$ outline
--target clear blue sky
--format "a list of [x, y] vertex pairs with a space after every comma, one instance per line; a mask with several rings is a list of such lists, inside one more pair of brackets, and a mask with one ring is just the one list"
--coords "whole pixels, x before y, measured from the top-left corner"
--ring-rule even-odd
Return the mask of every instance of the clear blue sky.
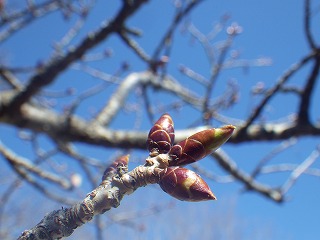
[[[311, 240], [320, 238], [319, 218], [320, 210], [317, 204], [320, 200], [320, 192], [317, 187], [318, 179], [304, 175], [288, 193], [288, 202], [279, 205], [257, 194], [251, 193], [242, 193], [243, 187], [240, 183], [219, 184], [209, 180], [209, 184], [218, 198], [217, 202], [187, 203], [172, 199], [157, 188], [152, 186], [139, 190], [134, 194], [124, 199], [119, 209], [112, 210], [109, 214], [148, 208], [159, 203], [163, 211], [155, 216], [143, 217], [137, 221], [146, 226], [146, 231], [138, 235], [143, 239], [183, 239], [206, 239], [206, 236], [216, 236], [216, 239], [290, 239], [294, 240], [303, 239]], [[234, 48], [240, 51], [242, 59], [254, 59], [262, 56], [271, 58], [273, 63], [270, 67], [251, 68], [246, 74], [240, 69], [227, 70], [223, 72], [213, 93], [213, 98], [224, 92], [226, 80], [235, 79], [241, 89], [240, 104], [225, 112], [229, 117], [244, 118], [259, 99], [249, 95], [250, 88], [259, 81], [271, 86], [285, 70], [309, 52], [303, 32], [303, 1], [290, 1], [218, 0], [204, 2], [191, 14], [190, 19], [202, 32], [207, 33], [223, 14], [231, 15], [229, 23], [236, 22], [243, 27], [243, 32], [235, 39]], [[6, 56], [6, 60], [15, 66], [22, 65], [28, 66], [45, 59], [52, 52], [51, 45], [62, 37], [67, 28], [56, 14], [36, 23], [1, 46], [0, 51]], [[129, 21], [129, 25], [142, 29], [143, 37], [137, 40], [148, 54], [152, 54], [154, 47], [158, 44], [158, 40], [171, 19], [173, 11], [170, 1], [155, 0], [149, 3]], [[202, 49], [197, 43], [191, 43], [189, 34], [178, 31], [175, 35], [174, 45], [168, 72], [194, 90], [204, 91], [198, 85], [182, 76], [177, 69], [180, 64], [188, 66], [205, 76], [209, 76], [208, 64]], [[123, 44], [119, 44], [119, 38], [112, 37], [106, 42], [96, 48], [94, 52], [109, 48], [114, 52], [112, 57], [100, 63], [93, 63], [94, 66], [112, 75], [123, 61], [129, 61], [131, 71], [144, 71], [146, 66], [133, 55]], [[271, 151], [280, 142], [270, 143], [227, 145], [224, 148], [242, 169], [252, 170], [256, 163]], [[318, 144], [319, 138], [304, 138], [295, 147], [276, 157], [272, 163], [298, 163], [303, 161]], [[49, 89], [62, 90], [68, 87], [76, 87], [80, 93], [99, 81], [77, 71], [71, 71], [61, 76]], [[91, 14], [81, 34], [98, 27], [102, 19], [113, 13], [118, 6], [113, 0], [108, 7], [103, 0], [99, 2]], [[11, 128], [0, 126], [0, 139], [9, 147], [17, 149], [17, 153], [31, 159], [35, 158], [30, 147], [26, 148], [21, 141], [16, 140], [17, 133]], [[277, 98], [269, 107], [269, 111], [265, 113], [267, 119], [275, 120], [287, 116], [295, 110], [290, 103], [296, 100], [291, 95], [284, 98]], [[95, 111], [105, 103], [106, 95], [101, 94], [85, 103], [77, 112], [85, 118], [89, 118], [90, 111]], [[187, 108], [174, 115], [176, 130], [191, 125], [194, 110]], [[127, 115], [121, 114], [113, 126], [119, 129], [123, 128], [130, 129], [134, 127], [135, 114]], [[108, 159], [108, 154], [112, 156], [115, 152], [81, 146], [82, 153], [88, 153], [100, 160]], [[274, 174], [258, 179], [274, 186], [283, 183], [289, 174]], [[130, 229], [112, 225], [107, 232], [115, 230], [119, 232], [119, 237], [114, 239], [124, 239], [137, 232]], [[44, 214], [58, 206], [50, 203], [36, 213], [37, 218], [30, 220], [37, 223]], [[224, 174], [211, 159], [203, 159], [202, 165], [213, 171]], [[299, 83], [304, 76], [303, 72], [293, 79], [292, 84]], [[144, 117], [141, 128], [147, 129], [151, 126]], [[78, 195], [80, 199], [91, 188], [87, 186]], [[70, 99], [65, 98], [58, 106], [57, 110], [61, 109]], [[231, 233], [225, 238], [219, 238], [219, 231]], [[0, 172], [0, 176], [6, 176], [10, 170], [3, 168]], [[223, 31], [217, 38], [218, 42], [226, 37]], [[62, 165], [66, 159], [60, 155], [57, 160]], [[51, 142], [45, 139], [42, 146], [51, 146]], [[74, 235], [69, 239], [78, 239], [80, 232]], [[234, 238], [233, 232], [238, 232], [241, 238]], [[175, 204], [174, 208], [167, 209], [169, 203]], [[105, 94], [110, 93], [115, 89], [111, 87]], [[143, 152], [139, 152], [136, 156], [142, 156]], [[28, 204], [24, 203], [24, 207], [28, 209]], [[157, 101], [164, 100], [158, 96]], [[74, 164], [75, 173], [78, 166]], [[320, 27], [315, 23], [314, 28]], [[184, 237], [185, 232], [190, 234]], [[31, 189], [25, 191], [35, 192]], [[316, 119], [316, 115], [311, 116]]]

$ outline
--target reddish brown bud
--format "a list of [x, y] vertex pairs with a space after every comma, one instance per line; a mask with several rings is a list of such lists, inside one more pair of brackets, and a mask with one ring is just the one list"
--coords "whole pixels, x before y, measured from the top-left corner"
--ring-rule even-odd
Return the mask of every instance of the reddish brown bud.
[[107, 167], [103, 175], [102, 180], [103, 181], [109, 178], [111, 178], [116, 174], [120, 173], [121, 171], [120, 172], [121, 168], [123, 172], [122, 174], [126, 172], [127, 171], [127, 167], [129, 160], [129, 155], [126, 155], [118, 157], [113, 163], [112, 163]]
[[173, 197], [183, 201], [189, 201], [193, 202], [209, 200], [216, 200], [216, 198], [205, 181], [197, 174], [191, 170], [179, 167], [169, 167], [164, 170], [161, 174], [161, 179], [159, 184], [163, 191], [164, 191]]
[[191, 136], [177, 144], [172, 147], [169, 153], [171, 160], [169, 163], [170, 166], [180, 166], [192, 163], [197, 161], [205, 157], [210, 154], [218, 148], [230, 138], [235, 128], [233, 125], [228, 125], [221, 128], [215, 128], [201, 131]]
[[169, 151], [174, 141], [174, 130], [173, 121], [169, 114], [163, 114], [151, 129], [148, 136], [147, 145], [149, 151], [151, 156], [154, 156], [158, 154], [170, 152]]

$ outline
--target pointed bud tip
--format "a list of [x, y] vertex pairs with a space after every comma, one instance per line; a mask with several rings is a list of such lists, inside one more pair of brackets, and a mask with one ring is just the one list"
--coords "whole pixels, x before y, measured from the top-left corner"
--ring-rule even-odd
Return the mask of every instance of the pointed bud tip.
[[236, 127], [232, 125], [224, 125], [226, 126], [222, 126], [221, 129], [228, 132], [232, 133], [235, 129]]
[[208, 186], [206, 193], [206, 197], [205, 195], [201, 196], [203, 197], [201, 201], [212, 200], [217, 200], [216, 196], [214, 194]]
[[217, 200], [216, 196], [212, 193], [210, 197], [211, 197], [210, 200]]
[[223, 126], [219, 128], [215, 128], [215, 136], [218, 137], [219, 137], [225, 140], [225, 141], [229, 139], [233, 133], [236, 127], [232, 125], [226, 125], [224, 126]]
[[124, 165], [128, 165], [130, 154], [128, 154], [123, 156], [119, 159]]

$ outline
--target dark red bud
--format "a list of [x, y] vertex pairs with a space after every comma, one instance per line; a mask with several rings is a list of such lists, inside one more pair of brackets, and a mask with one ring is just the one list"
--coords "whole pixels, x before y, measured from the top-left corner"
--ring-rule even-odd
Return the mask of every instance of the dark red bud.
[[129, 160], [129, 155], [124, 155], [119, 157], [112, 163], [107, 167], [102, 177], [102, 181], [106, 180], [108, 178], [112, 177], [116, 174], [117, 174], [120, 168], [127, 169], [127, 167]]
[[163, 114], [151, 129], [148, 136], [147, 145], [149, 151], [151, 156], [157, 155], [158, 154], [165, 153], [169, 152], [170, 149], [173, 144], [175, 135], [174, 134], [174, 128], [173, 121], [169, 114]]
[[180, 142], [172, 147], [169, 153], [171, 160], [169, 163], [170, 166], [180, 166], [192, 163], [197, 161], [205, 157], [210, 154], [218, 148], [228, 140], [231, 136], [235, 128], [233, 125], [228, 125], [221, 128], [216, 128], [204, 130], [197, 133]]
[[216, 200], [216, 198], [205, 181], [197, 174], [191, 170], [179, 167], [169, 167], [164, 170], [161, 175], [161, 179], [159, 184], [163, 191], [164, 191], [173, 197], [183, 201], [189, 201], [193, 202], [211, 200]]

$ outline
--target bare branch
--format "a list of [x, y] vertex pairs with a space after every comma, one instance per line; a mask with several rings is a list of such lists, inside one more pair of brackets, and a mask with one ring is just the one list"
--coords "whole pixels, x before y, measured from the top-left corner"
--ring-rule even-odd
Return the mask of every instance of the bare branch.
[[311, 19], [310, 6], [311, 5], [310, 0], [305, 0], [304, 3], [304, 26], [305, 34], [307, 38], [307, 40], [311, 49], [315, 49], [317, 48], [316, 45], [314, 38], [312, 36], [310, 22]]
[[[123, 148], [124, 149], [132, 148], [145, 149], [145, 142], [147, 138], [147, 131], [125, 131], [108, 129], [98, 124], [88, 122], [76, 116], [71, 116], [67, 118], [58, 114], [51, 110], [44, 108], [38, 107], [28, 104], [24, 104], [20, 116], [16, 118], [9, 116], [0, 117], [0, 121], [21, 127], [30, 129], [36, 132], [41, 132], [46, 134], [53, 139], [63, 139], [68, 142], [82, 142], [99, 146]], [[236, 132], [228, 142], [235, 143], [253, 141], [274, 140], [282, 140], [294, 136], [320, 136], [320, 126], [313, 126], [309, 125], [302, 127], [291, 122], [285, 122], [281, 123], [277, 123], [255, 124], [251, 125], [245, 133], [240, 135]], [[189, 136], [197, 130], [201, 128], [193, 128], [176, 131], [176, 141], [180, 141]], [[174, 92], [179, 89], [177, 92], [180, 93], [180, 89], [170, 80], [162, 85]], [[1, 103], [5, 105], [10, 97], [11, 93], [2, 93], [1, 98]], [[183, 92], [187, 97], [190, 98], [187, 92]], [[203, 129], [208, 127], [202, 127]]]
[[51, 12], [55, 11], [59, 9], [59, 5], [58, 1], [50, 0], [33, 6], [31, 10], [29, 7], [28, 7], [22, 10], [8, 15], [9, 14], [2, 14], [0, 20], [0, 28], [4, 28], [4, 29], [0, 31], [0, 42], [3, 42], [13, 35], [13, 34], [29, 24], [43, 16], [44, 16]]
[[279, 190], [271, 188], [270, 186], [264, 185], [258, 182], [252, 178], [247, 174], [241, 170], [239, 168], [236, 164], [223, 150], [219, 149], [216, 152], [212, 153], [212, 155], [220, 165], [220, 166], [233, 176], [236, 179], [245, 184], [247, 190], [252, 190], [262, 194], [263, 195], [271, 199], [276, 202], [280, 202], [284, 201], [284, 197], [282, 193]]
[[183, 65], [180, 65], [179, 68], [180, 72], [189, 77], [189, 78], [194, 80], [207, 87], [209, 85], [209, 81], [205, 77], [198, 73], [194, 71], [190, 68]]
[[54, 174], [43, 170], [34, 165], [26, 159], [23, 158], [18, 156], [11, 151], [0, 142], [0, 151], [2, 155], [3, 155], [10, 165], [14, 166], [14, 169], [23, 169], [36, 175], [39, 177], [49, 181], [52, 183], [56, 184], [62, 188], [69, 190], [73, 187], [72, 186], [69, 181], [65, 180], [67, 179], [62, 179], [61, 176], [58, 176]]
[[259, 162], [256, 166], [251, 175], [252, 178], [255, 178], [260, 172], [264, 165], [274, 157], [281, 152], [287, 149], [298, 142], [296, 138], [291, 138], [289, 139], [284, 141], [273, 149], [272, 151], [259, 161]]
[[5, 68], [0, 68], [0, 74], [1, 78], [5, 80], [12, 88], [18, 90], [22, 90], [22, 85], [19, 81], [14, 75], [14, 74], [7, 69]]
[[[300, 164], [296, 164], [282, 163], [284, 164], [271, 165], [265, 166], [261, 168], [260, 174], [267, 174], [281, 172], [291, 172], [297, 169], [299, 165]], [[308, 168], [303, 172], [303, 174], [312, 175], [310, 176], [320, 177], [320, 169], [316, 168]]]
[[45, 196], [57, 202], [69, 205], [75, 204], [73, 203], [77, 202], [73, 199], [67, 198], [66, 196], [62, 196], [55, 194], [51, 191], [50, 191], [29, 175], [23, 168], [15, 167], [14, 168], [14, 169], [19, 176], [24, 180], [29, 183], [33, 187], [40, 192]]
[[29, 84], [21, 91], [15, 94], [11, 102], [7, 107], [0, 109], [0, 115], [6, 112], [11, 112], [14, 108], [14, 110], [19, 109], [22, 104], [26, 102], [43, 87], [53, 82], [58, 75], [74, 62], [78, 60], [89, 50], [107, 38], [111, 34], [120, 30], [124, 23], [145, 1], [145, 0], [134, 1], [134, 4], [124, 4], [117, 15], [112, 22], [103, 26], [97, 31], [93, 33], [88, 35], [78, 46], [68, 52], [63, 56], [55, 59], [47, 65], [42, 68], [39, 72], [31, 78]]
[[206, 169], [202, 167], [197, 163], [193, 163], [195, 164], [192, 164], [192, 168], [198, 173], [202, 176], [211, 179], [216, 182], [221, 183], [230, 183], [235, 181], [235, 178], [231, 175], [220, 176], [211, 172]]
[[160, 179], [160, 174], [163, 170], [157, 162], [159, 157], [153, 159], [155, 160], [149, 159], [149, 163], [153, 161], [154, 165], [145, 164], [144, 166], [140, 166], [127, 173], [123, 173], [118, 169], [112, 169], [109, 175], [97, 188], [90, 192], [82, 202], [74, 205], [69, 208], [61, 208], [63, 209], [53, 211], [45, 216], [34, 228], [24, 231], [18, 239], [22, 240], [33, 239], [44, 239], [52, 240], [70, 236], [76, 228], [91, 220], [95, 216], [103, 213], [111, 209], [119, 206], [122, 199], [125, 195], [132, 194], [137, 188], [152, 184], [159, 183]]
[[306, 83], [302, 93], [301, 96], [297, 119], [298, 123], [302, 125], [306, 125], [310, 124], [309, 114], [310, 104], [311, 99], [315, 88], [314, 87], [318, 79], [319, 75], [319, 73], [320, 57], [316, 57], [314, 60], [314, 65]]
[[151, 86], [155, 88], [163, 89], [169, 92], [171, 92], [177, 95], [185, 101], [191, 104], [191, 106], [199, 106], [200, 101], [199, 98], [188, 89], [185, 88], [177, 82], [173, 80], [170, 76], [165, 76], [162, 80], [160, 77], [149, 71], [145, 71], [147, 72], [133, 73], [126, 77], [117, 90], [111, 97], [106, 105], [100, 112], [96, 117], [95, 122], [96, 124], [108, 126], [112, 120], [116, 117], [118, 111], [120, 110], [132, 89], [138, 85], [147, 86]]
[[241, 134], [245, 132], [249, 125], [251, 125], [261, 113], [265, 107], [268, 102], [272, 99], [285, 83], [300, 69], [308, 62], [315, 57], [315, 53], [311, 53], [305, 57], [297, 63], [293, 64], [278, 80], [275, 86], [270, 89], [266, 92], [265, 96], [261, 102], [252, 113], [248, 118], [245, 124], [239, 132], [241, 131]]
[[168, 44], [170, 42], [171, 42], [174, 32], [177, 27], [184, 17], [188, 15], [189, 12], [202, 2], [202, 0], [196, 0], [188, 3], [186, 7], [180, 9], [178, 8], [182, 6], [178, 6], [177, 12], [173, 19], [172, 23], [163, 37], [160, 41], [153, 54], [152, 59], [156, 60], [157, 59], [160, 57], [160, 54], [164, 47], [165, 48]]
[[307, 159], [306, 159], [299, 165], [298, 165], [290, 175], [290, 176], [287, 180], [282, 186], [281, 188], [281, 192], [284, 194], [288, 192], [289, 190], [303, 173], [308, 169], [309, 169], [312, 164], [318, 159], [320, 155], [319, 147], [318, 145], [318, 149], [314, 150]]
[[138, 57], [145, 62], [150, 64], [151, 63], [151, 59], [139, 45], [139, 44], [129, 37], [126, 30], [124, 29], [123, 31], [119, 32], [119, 35], [122, 40], [126, 43], [126, 45], [134, 51]]

